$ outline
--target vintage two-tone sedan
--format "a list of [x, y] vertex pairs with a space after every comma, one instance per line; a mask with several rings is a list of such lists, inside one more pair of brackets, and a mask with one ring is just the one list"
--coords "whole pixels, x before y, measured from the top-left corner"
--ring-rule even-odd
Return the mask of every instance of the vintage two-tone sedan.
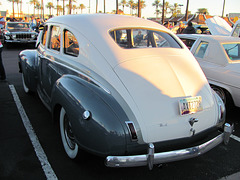
[[225, 107], [221, 99], [210, 87], [205, 76], [195, 58], [181, 40], [166, 28], [154, 22], [134, 17], [115, 15], [98, 14], [94, 15], [70, 15], [55, 17], [48, 20], [44, 26], [36, 50], [25, 50], [20, 53], [19, 58], [20, 72], [22, 72], [23, 85], [26, 92], [36, 91], [47, 108], [51, 111], [53, 119], [60, 122], [60, 131], [64, 149], [70, 158], [75, 159], [83, 150], [106, 158], [105, 164], [109, 167], [130, 167], [147, 165], [151, 170], [154, 165], [194, 157], [206, 152], [223, 142], [227, 143], [232, 130], [232, 125], [224, 124], [225, 118]]

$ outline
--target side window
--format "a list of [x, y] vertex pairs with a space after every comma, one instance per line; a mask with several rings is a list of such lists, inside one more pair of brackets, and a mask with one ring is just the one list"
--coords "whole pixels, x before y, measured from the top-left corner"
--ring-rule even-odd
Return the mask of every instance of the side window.
[[194, 54], [194, 56], [199, 58], [203, 58], [207, 49], [208, 45], [208, 42], [205, 42], [204, 41], [200, 42], [200, 43], [196, 50]]
[[229, 58], [229, 59], [234, 60], [240, 60], [240, 43], [232, 43], [230, 44], [223, 44], [223, 48], [224, 46], [225, 51], [227, 54]]
[[235, 29], [232, 35], [232, 36], [237, 37], [239, 37], [240, 39], [240, 24], [238, 24]]
[[129, 42], [127, 34], [131, 33], [130, 31], [129, 33], [129, 29], [127, 33], [127, 30], [117, 30], [115, 31], [111, 31], [110, 34], [115, 41], [120, 47], [127, 48], [129, 47]]
[[79, 46], [78, 42], [76, 38], [70, 31], [66, 30], [64, 30], [64, 53], [70, 55], [74, 56], [78, 56], [79, 54]]
[[48, 30], [48, 26], [44, 26], [42, 37], [41, 42], [45, 47], [46, 42], [46, 38]]
[[194, 44], [195, 40], [182, 38], [181, 39], [183, 42], [188, 48], [189, 49], [191, 49], [192, 45]]
[[61, 39], [61, 34], [60, 27], [58, 26], [51, 26], [50, 35], [50, 41], [48, 45], [48, 48], [51, 49], [58, 51], [60, 51]]

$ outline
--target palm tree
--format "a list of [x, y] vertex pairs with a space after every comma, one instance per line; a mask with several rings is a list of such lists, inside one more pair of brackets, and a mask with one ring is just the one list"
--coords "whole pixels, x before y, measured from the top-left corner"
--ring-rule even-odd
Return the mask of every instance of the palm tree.
[[180, 12], [178, 3], [173, 3], [175, 4], [170, 7], [171, 14], [172, 12], [172, 17], [177, 17], [177, 14], [181, 13]]
[[63, 3], [62, 10], [64, 16], [65, 14], [65, 1], [67, 0], [60, 0], [64, 2]]
[[15, 14], [14, 7], [14, 2], [15, 4], [16, 0], [9, 0], [7, 1], [12, 2], [12, 6], [13, 14], [13, 19]]
[[82, 15], [82, 10], [86, 8], [84, 4], [80, 4], [79, 7], [80, 11], [81, 9], [81, 13]]
[[188, 21], [188, 10], [189, 4], [189, 0], [187, 0], [187, 3], [185, 17], [185, 21]]
[[57, 5], [55, 9], [57, 9], [57, 17], [59, 13], [58, 9], [59, 10], [58, 6], [59, 8], [59, 0], [57, 0]]
[[119, 6], [118, 1], [119, 0], [116, 0], [116, 8], [115, 13], [118, 14], [119, 10], [118, 4]]
[[156, 13], [156, 17], [157, 19], [160, 12], [158, 8], [161, 6], [160, 0], [155, 0], [153, 4], [151, 5], [156, 7], [156, 11], [155, 9]]
[[77, 14], [76, 13], [77, 6], [75, 5], [76, 4], [72, 5], [73, 14]]
[[43, 0], [41, 0], [41, 14], [43, 20], [44, 18], [44, 7]]
[[33, 5], [34, 5], [34, 17], [35, 15], [35, 9], [36, 3], [40, 3], [39, 2], [38, 0], [30, 0], [30, 4]]
[[[146, 6], [145, 1], [144, 0], [140, 0], [142, 1], [138, 0], [138, 3], [137, 3], [138, 6], [138, 17], [141, 17], [141, 9], [145, 8]], [[138, 4], [139, 3], [140, 2], [140, 7], [139, 9], [139, 4]]]
[[61, 13], [59, 12], [63, 12], [63, 9], [61, 5], [57, 5], [56, 7], [57, 11], [57, 16]]
[[123, 14], [124, 12], [124, 8], [127, 4], [127, 1], [126, 0], [122, 0], [120, 4], [121, 5], [123, 9]]
[[129, 0], [128, 3], [129, 8], [130, 6], [130, 14], [132, 15], [133, 14], [133, 10], [135, 3], [134, 4], [133, 0]]
[[[39, 2], [37, 2], [34, 8], [35, 9], [39, 10], [38, 11], [38, 17], [39, 15], [39, 11], [41, 8], [41, 6]], [[34, 15], [35, 17], [35, 12]]]
[[72, 8], [72, 0], [69, 0], [68, 15], [69, 14], [71, 14]]
[[204, 14], [208, 15], [209, 13], [207, 9], [205, 8], [199, 8], [197, 12], [199, 14]]
[[[136, 10], [137, 12], [138, 7], [138, 3], [134, 3], [132, 7], [132, 10]], [[136, 11], [134, 15], [138, 14], [137, 13]], [[132, 15], [133, 15], [133, 14], [132, 13]]]
[[54, 7], [52, 2], [48, 2], [46, 6], [47, 10], [48, 8], [49, 10], [50, 17], [52, 15], [51, 11], [53, 7]]
[[20, 1], [18, 0], [16, 0], [18, 13], [18, 17], [20, 17], [20, 10], [19, 5]]
[[98, 0], [96, 0], [96, 14], [98, 10]]
[[170, 12], [168, 10], [172, 9], [171, 8], [171, 4], [170, 6], [169, 2], [165, 2], [164, 11], [165, 16], [166, 15]]
[[[22, 12], [22, 0], [20, 0], [20, 12]], [[21, 15], [23, 15], [22, 13]]]

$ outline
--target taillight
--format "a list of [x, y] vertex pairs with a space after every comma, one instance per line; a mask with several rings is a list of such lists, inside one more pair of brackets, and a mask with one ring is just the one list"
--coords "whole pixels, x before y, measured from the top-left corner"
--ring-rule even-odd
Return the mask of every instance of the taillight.
[[131, 137], [132, 142], [133, 141], [137, 141], [138, 140], [136, 130], [133, 122], [131, 121], [127, 121], [126, 123]]

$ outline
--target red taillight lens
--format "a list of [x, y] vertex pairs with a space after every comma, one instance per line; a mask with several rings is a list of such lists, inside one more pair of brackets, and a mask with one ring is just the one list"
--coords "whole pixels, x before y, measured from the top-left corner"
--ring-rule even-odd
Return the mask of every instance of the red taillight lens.
[[137, 137], [136, 129], [135, 128], [133, 122], [129, 121], [127, 122], [126, 123], [130, 133], [131, 139], [133, 141], [137, 141], [138, 138]]

